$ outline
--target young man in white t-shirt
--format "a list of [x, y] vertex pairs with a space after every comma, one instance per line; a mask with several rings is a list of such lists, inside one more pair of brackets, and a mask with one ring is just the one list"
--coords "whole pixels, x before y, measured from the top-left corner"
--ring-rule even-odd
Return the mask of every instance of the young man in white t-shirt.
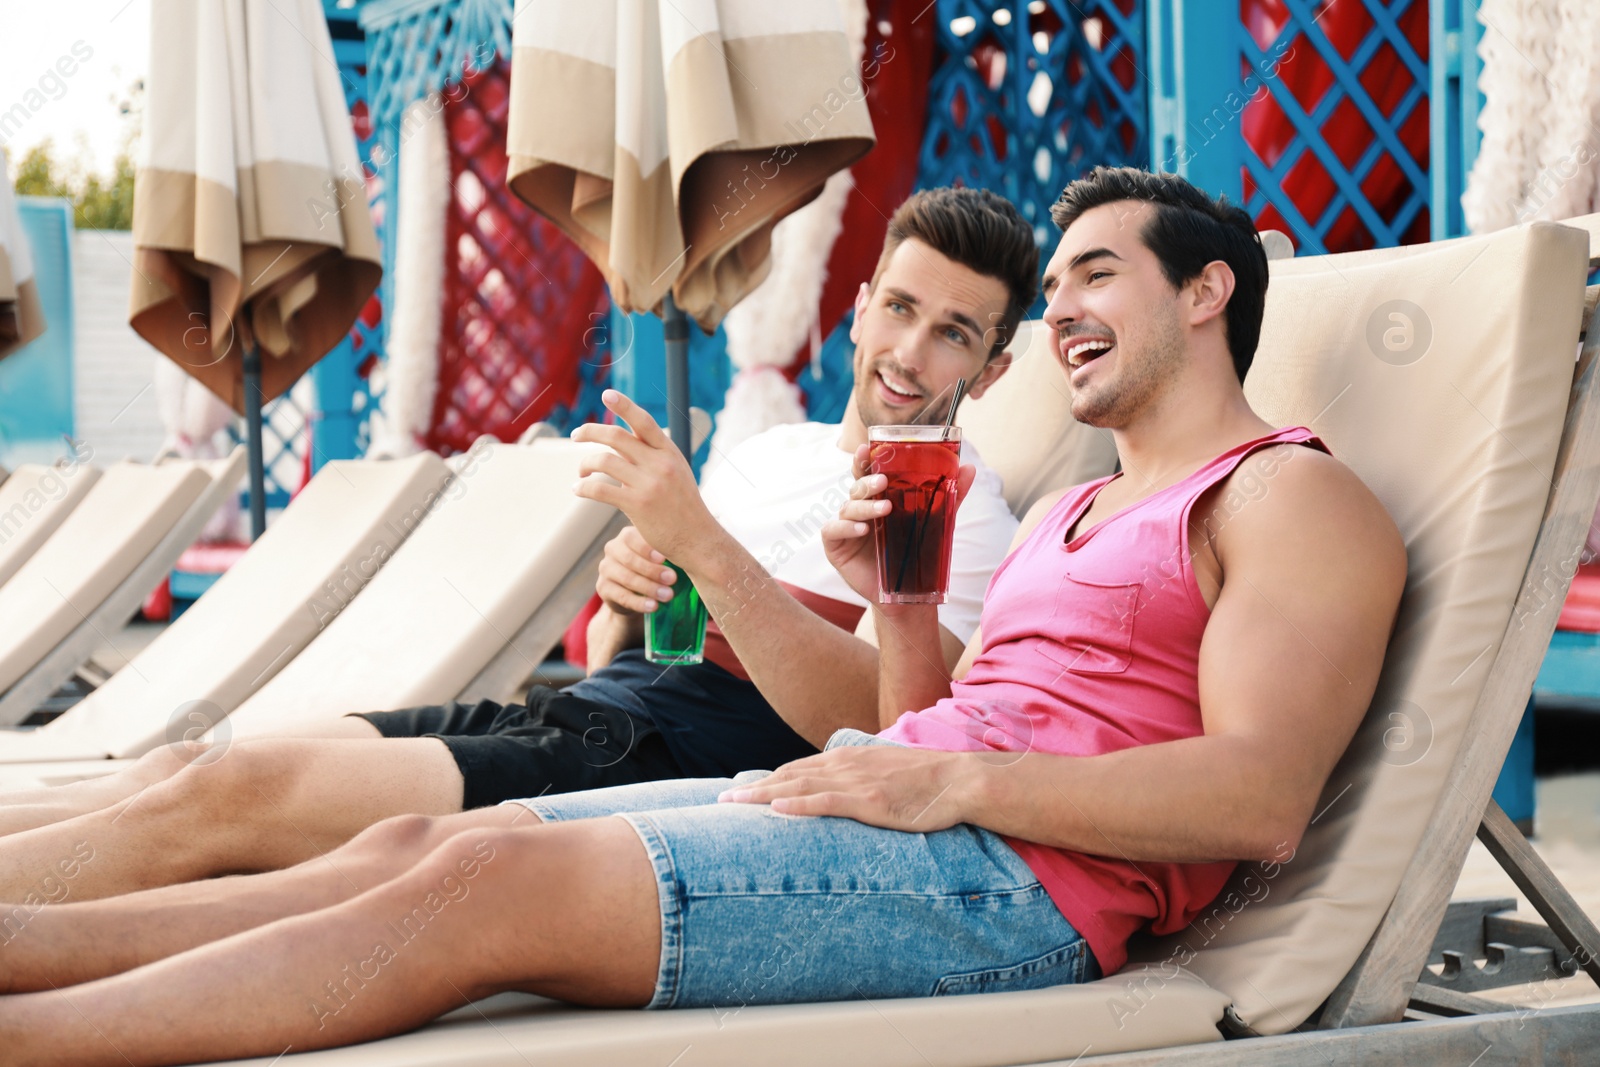
[[[983, 190], [938, 189], [916, 194], [895, 213], [873, 281], [860, 286], [853, 325], [855, 386], [842, 423], [780, 426], [733, 448], [702, 488], [671, 447], [640, 457], [638, 439], [619, 427], [581, 426], [573, 435], [618, 448], [600, 466], [623, 483], [612, 502], [668, 544], [651, 547], [633, 526], [608, 545], [597, 586], [605, 605], [590, 627], [590, 677], [564, 690], [535, 687], [526, 705], [454, 704], [348, 716], [317, 735], [236, 741], [224, 758], [185, 761], [186, 754], [162, 748], [116, 776], [13, 798], [1, 813], [0, 898], [24, 887], [28, 871], [89, 835], [96, 841], [96, 858], [73, 883], [76, 900], [234, 872], [275, 869], [313, 857], [382, 819], [401, 814], [440, 815], [523, 797], [670, 778], [720, 776], [779, 765], [815, 753], [837, 728], [879, 729], [877, 652], [865, 603], [826, 561], [819, 530], [849, 496], [853, 454], [872, 424], [942, 423], [959, 378], [979, 397], [1005, 370], [1000, 354], [1036, 291], [1037, 257], [1031, 229], [1009, 202]], [[1017, 528], [994, 475], [967, 444], [961, 458], [978, 472], [961, 486], [949, 597], [937, 616], [947, 672], [976, 628], [983, 592]], [[712, 612], [705, 664], [664, 668], [644, 661], [641, 614], [671, 596], [668, 556], [687, 570]], [[650, 417], [621, 395], [608, 390], [605, 404], [636, 428]]]
[[[642, 651], [642, 628], [621, 601], [638, 596], [618, 580], [625, 566], [642, 580], [643, 608], [671, 593], [672, 572], [645, 554], [643, 538], [632, 528], [608, 547], [608, 560], [599, 587], [608, 603], [591, 627], [591, 678], [563, 691], [569, 695], [636, 709], [657, 732], [685, 777], [726, 776], [753, 759], [762, 768], [814, 753], [832, 722], [875, 699], [875, 680], [836, 674], [836, 658], [791, 648], [781, 659], [809, 675], [803, 684], [773, 676], [764, 686], [753, 683], [750, 671], [778, 667], [777, 656], [757, 654], [748, 668], [716, 616], [708, 622], [704, 664], [664, 668], [648, 663]], [[826, 560], [819, 532], [822, 524], [837, 515], [853, 483], [849, 427], [840, 424], [804, 423], [776, 427], [738, 444], [705, 478], [699, 489], [711, 519], [760, 566], [739, 572], [734, 605], [719, 614], [739, 634], [731, 616], [768, 585], [772, 596], [787, 596], [838, 630], [838, 634], [811, 627], [852, 651], [863, 642], [841, 636], [852, 632], [873, 643], [865, 602]], [[938, 612], [945, 639], [957, 651], [976, 629], [984, 591], [1018, 524], [1003, 498], [1001, 481], [967, 442], [961, 462], [976, 466], [977, 475], [957, 514], [948, 599]], [[774, 630], [792, 645], [797, 631], [784, 625]], [[824, 705], [821, 715], [805, 715], [801, 705]], [[787, 707], [793, 721], [773, 707]]]

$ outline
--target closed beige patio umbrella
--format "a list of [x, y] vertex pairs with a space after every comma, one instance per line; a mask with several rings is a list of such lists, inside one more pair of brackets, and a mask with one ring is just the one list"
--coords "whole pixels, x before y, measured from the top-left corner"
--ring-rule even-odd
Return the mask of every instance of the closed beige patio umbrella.
[[257, 535], [264, 524], [259, 405], [283, 392], [345, 336], [381, 278], [380, 257], [339, 71], [319, 0], [153, 0], [144, 134], [136, 176], [130, 324], [139, 334], [248, 419], [250, 426], [252, 521]]
[[836, 0], [518, 0], [513, 26], [508, 183], [515, 193], [561, 228], [600, 268], [620, 309], [662, 313], [668, 344], [669, 409], [675, 441], [688, 442], [686, 333], [679, 308], [708, 331], [766, 276], [772, 230], [778, 221], [816, 197], [827, 178], [862, 157], [875, 143], [858, 70]]
[[43, 333], [46, 325], [36, 284], [30, 246], [22, 229], [4, 153], [0, 153], [0, 358], [7, 356]]

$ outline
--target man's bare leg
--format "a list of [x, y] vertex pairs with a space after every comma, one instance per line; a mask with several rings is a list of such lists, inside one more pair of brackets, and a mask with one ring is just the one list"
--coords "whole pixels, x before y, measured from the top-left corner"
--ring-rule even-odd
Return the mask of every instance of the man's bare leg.
[[101, 809], [121, 801], [183, 769], [192, 759], [206, 754], [198, 747], [175, 745], [157, 748], [139, 759], [131, 766], [109, 774], [63, 785], [26, 788], [0, 793], [0, 836], [35, 828]]
[[502, 805], [443, 817], [401, 816], [378, 823], [331, 853], [280, 871], [191, 882], [94, 901], [0, 908], [0, 994], [59, 988], [117, 974], [274, 921], [341, 903], [401, 874], [453, 836], [469, 830], [535, 825], [539, 818], [522, 806]]
[[163, 1064], [281, 1053], [345, 1044], [400, 1032], [472, 1000], [506, 989], [521, 989], [578, 1003], [611, 1006], [641, 1005], [651, 997], [661, 955], [657, 882], [643, 846], [626, 821], [602, 818], [510, 829], [479, 829], [456, 835], [402, 875], [345, 902], [302, 916], [281, 920], [120, 975], [63, 990], [20, 995], [0, 1001], [0, 1043], [16, 1066], [68, 1062], [79, 1065]]
[[[215, 759], [219, 752], [209, 744], [172, 744], [152, 750], [128, 768], [98, 777], [64, 785], [37, 787], [0, 792], [0, 836], [46, 825], [102, 809], [127, 799], [151, 785], [170, 777], [196, 759]], [[357, 716], [346, 716], [282, 735], [262, 735], [277, 738], [286, 736], [352, 739], [376, 739], [382, 736], [369, 722]]]
[[263, 739], [305, 738], [366, 740], [380, 738], [384, 735], [368, 720], [358, 715], [344, 715], [334, 718], [289, 724], [287, 728], [275, 729], [262, 727], [252, 731], [237, 732], [232, 735], [235, 741], [251, 741]]
[[[436, 738], [358, 740], [260, 740], [231, 746], [214, 759], [197, 761], [109, 808], [0, 838], [0, 901], [23, 902], [50, 878], [65, 882], [67, 899], [81, 901], [223, 874], [281, 869], [324, 853], [380, 820], [398, 814], [446, 815], [461, 810], [464, 782], [449, 749]], [[71, 879], [62, 879], [62, 864], [78, 860]]]

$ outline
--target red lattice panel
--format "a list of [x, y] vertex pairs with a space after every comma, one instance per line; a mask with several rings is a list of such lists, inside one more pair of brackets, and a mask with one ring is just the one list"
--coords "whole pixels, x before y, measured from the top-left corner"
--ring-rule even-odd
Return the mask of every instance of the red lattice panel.
[[[934, 59], [934, 29], [932, 17], [916, 17], [926, 10], [926, 0], [875, 0], [870, 4], [863, 63], [867, 105], [878, 140], [873, 150], [851, 168], [853, 186], [843, 213], [841, 231], [831, 251], [819, 303], [819, 320], [823, 336], [830, 334], [853, 304], [860, 282], [870, 278], [881, 251], [890, 213], [910, 194], [915, 184], [927, 102], [927, 90]], [[810, 363], [809, 341], [798, 350], [785, 371], [792, 382]]]
[[509, 95], [509, 65], [502, 61], [491, 69], [467, 74], [459, 101], [446, 100], [452, 194], [446, 224], [446, 261], [437, 391], [427, 445], [442, 455], [464, 451], [485, 432], [508, 442], [558, 408], [571, 408], [581, 389], [580, 364], [593, 354], [594, 325], [604, 322], [609, 305], [602, 275], [556, 228], [514, 197], [506, 187], [506, 136]]
[[[1342, 168], [1354, 178], [1365, 201], [1393, 232], [1374, 232], [1338, 189], [1324, 162], [1306, 150], [1284, 175], [1280, 186], [1299, 213], [1315, 227], [1338, 199], [1343, 205], [1321, 233], [1311, 234], [1286, 219], [1276, 206], [1268, 204], [1255, 211], [1257, 226], [1286, 231], [1303, 250], [1338, 252], [1429, 240], [1428, 190], [1414, 185], [1387, 149], [1363, 172], [1357, 164], [1375, 142], [1374, 128], [1337, 81], [1327, 59], [1318, 53], [1308, 34], [1323, 34], [1338, 56], [1353, 67], [1362, 92], [1393, 129], [1400, 144], [1419, 170], [1426, 174], [1430, 144], [1429, 105], [1425, 96], [1398, 122], [1396, 113], [1418, 83], [1389, 40], [1366, 47], [1379, 33], [1371, 8], [1377, 6], [1394, 20], [1396, 31], [1425, 64], [1429, 53], [1429, 5], [1421, 0], [1329, 0], [1306, 8], [1316, 15], [1306, 24], [1283, 0], [1240, 0], [1242, 26], [1264, 53], [1270, 53], [1276, 41], [1292, 46], [1274, 72], [1284, 91], [1306, 112], [1313, 115], [1330, 92], [1342, 97], [1316, 132]], [[1241, 132], [1249, 150], [1271, 169], [1304, 137], [1273, 94], [1264, 94], [1245, 107]], [[1242, 192], [1247, 205], [1259, 205], [1257, 180], [1245, 169]], [[1418, 199], [1423, 204], [1401, 228], [1395, 222]], [[1241, 77], [1253, 73], [1242, 64]]]

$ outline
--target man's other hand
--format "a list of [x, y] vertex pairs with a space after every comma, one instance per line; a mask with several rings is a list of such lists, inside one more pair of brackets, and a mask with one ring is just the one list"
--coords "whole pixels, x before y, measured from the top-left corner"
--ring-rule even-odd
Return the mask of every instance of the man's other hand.
[[845, 817], [874, 826], [909, 832], [929, 833], [964, 822], [954, 787], [965, 754], [897, 746], [845, 746], [788, 763], [761, 780], [726, 790], [719, 798], [722, 802], [769, 804], [774, 812], [792, 815]]
[[659, 604], [670, 600], [675, 592], [671, 587], [676, 580], [676, 573], [664, 564], [666, 556], [650, 546], [635, 527], [627, 526], [606, 545], [599, 565], [596, 592], [607, 607], [619, 617], [653, 612]]

